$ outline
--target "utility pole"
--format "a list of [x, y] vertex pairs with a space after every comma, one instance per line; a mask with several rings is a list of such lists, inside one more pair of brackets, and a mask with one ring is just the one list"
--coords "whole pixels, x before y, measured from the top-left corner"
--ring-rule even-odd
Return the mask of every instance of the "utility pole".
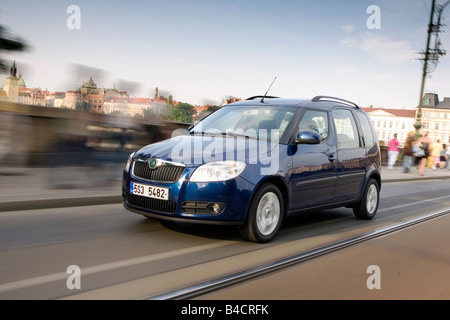
[[[416, 130], [416, 136], [420, 136], [420, 130], [422, 127], [422, 114], [423, 100], [425, 84], [426, 79], [429, 73], [429, 60], [436, 66], [438, 62], [440, 56], [444, 55], [447, 53], [440, 48], [441, 44], [439, 39], [439, 35], [441, 24], [441, 15], [444, 9], [450, 2], [449, 0], [443, 5], [438, 5], [436, 10], [435, 0], [432, 0], [432, 3], [430, 15], [430, 20], [428, 28], [428, 33], [427, 40], [426, 51], [422, 53], [424, 56], [423, 70], [421, 87], [419, 101], [418, 110], [414, 126]], [[433, 32], [435, 35], [435, 45], [434, 50], [430, 48], [431, 39]], [[438, 19], [436, 24], [433, 23], [435, 11], [436, 11], [438, 15]]]
[[430, 48], [429, 48], [431, 40], [431, 36], [433, 29], [433, 22], [435, 7], [435, 0], [432, 0], [432, 4], [430, 16], [430, 20], [428, 28], [428, 34], [426, 48], [424, 55], [423, 69], [421, 87], [419, 101], [419, 105], [415, 123], [414, 126], [416, 130], [417, 137], [420, 133], [420, 130], [422, 126], [422, 121], [421, 123], [422, 115], [423, 98], [424, 92], [425, 82], [427, 75], [428, 61], [430, 52]]

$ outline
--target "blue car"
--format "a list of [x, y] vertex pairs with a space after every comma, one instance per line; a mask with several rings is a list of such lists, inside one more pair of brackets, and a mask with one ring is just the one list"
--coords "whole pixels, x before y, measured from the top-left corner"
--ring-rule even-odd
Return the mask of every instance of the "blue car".
[[150, 218], [193, 223], [236, 225], [245, 240], [263, 243], [273, 240], [285, 217], [307, 210], [340, 207], [352, 208], [356, 218], [371, 220], [377, 212], [381, 185], [381, 158], [379, 145], [375, 131], [368, 115], [352, 102], [335, 97], [317, 96], [310, 100], [291, 99], [263, 96], [255, 96], [246, 100], [229, 104], [212, 113], [188, 130], [177, 130], [170, 139], [146, 146], [130, 155], [123, 174], [122, 197], [125, 208]]

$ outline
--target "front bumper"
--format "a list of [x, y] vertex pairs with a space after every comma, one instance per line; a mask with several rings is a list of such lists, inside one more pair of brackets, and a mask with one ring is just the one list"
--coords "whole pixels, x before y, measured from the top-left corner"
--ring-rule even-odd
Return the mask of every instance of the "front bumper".
[[[123, 175], [122, 190], [122, 198], [124, 207], [128, 210], [151, 218], [203, 224], [216, 224], [239, 225], [245, 223], [251, 199], [255, 186], [243, 178], [238, 177], [234, 179], [220, 182], [198, 183], [189, 182], [189, 178], [195, 169], [187, 167], [179, 179], [175, 182], [167, 183], [152, 181], [139, 178], [133, 176], [128, 172], [124, 171]], [[169, 195], [168, 200], [155, 199], [136, 195], [130, 193], [130, 182], [156, 187], [169, 189]], [[220, 212], [215, 213], [210, 210], [203, 210], [203, 207], [209, 207], [216, 203], [220, 204]], [[199, 207], [199, 210], [192, 210], [193, 205]]]

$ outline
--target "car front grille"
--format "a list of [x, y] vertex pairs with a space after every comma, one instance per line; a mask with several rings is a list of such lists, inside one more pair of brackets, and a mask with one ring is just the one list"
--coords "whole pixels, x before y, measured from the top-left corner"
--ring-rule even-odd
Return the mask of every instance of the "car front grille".
[[185, 168], [184, 166], [163, 165], [154, 169], [150, 168], [147, 162], [141, 161], [135, 161], [133, 172], [133, 175], [136, 177], [152, 181], [163, 182], [175, 182], [179, 180]]
[[132, 194], [128, 194], [128, 202], [129, 204], [137, 207], [154, 211], [159, 212], [173, 214], [176, 208], [176, 204], [174, 201], [170, 201], [151, 198], [139, 196]]

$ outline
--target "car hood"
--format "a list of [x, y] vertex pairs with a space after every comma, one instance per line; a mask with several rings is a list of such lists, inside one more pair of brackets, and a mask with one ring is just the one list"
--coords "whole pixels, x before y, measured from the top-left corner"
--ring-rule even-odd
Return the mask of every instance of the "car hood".
[[273, 151], [278, 145], [277, 143], [243, 137], [233, 137], [189, 135], [183, 135], [145, 146], [135, 153], [134, 159], [139, 159], [146, 160], [154, 158], [172, 162], [185, 164], [187, 166], [197, 166], [201, 164], [215, 161], [232, 160], [239, 160], [248, 163], [256, 163], [259, 156], [266, 155], [270, 156]]

